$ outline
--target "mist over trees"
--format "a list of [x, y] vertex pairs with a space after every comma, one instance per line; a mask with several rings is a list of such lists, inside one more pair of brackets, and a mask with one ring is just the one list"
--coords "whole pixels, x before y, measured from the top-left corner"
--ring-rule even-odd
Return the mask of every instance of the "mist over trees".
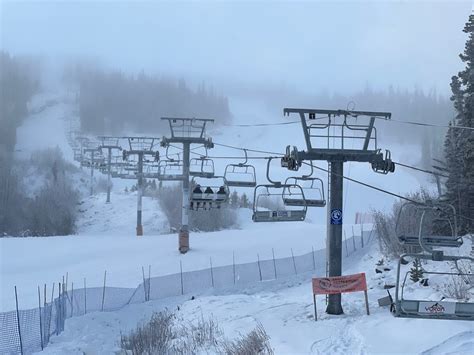
[[80, 196], [74, 185], [73, 174], [78, 170], [75, 166], [65, 160], [59, 148], [36, 151], [28, 161], [17, 161], [10, 159], [4, 162], [0, 171], [0, 235], [15, 236], [37, 236], [68, 235], [74, 233], [77, 214], [77, 206]]
[[27, 104], [30, 99], [39, 89], [39, 74], [32, 62], [24, 58], [13, 57], [8, 52], [0, 51], [0, 155], [12, 152], [16, 142], [16, 128], [21, 125], [28, 112]]
[[176, 80], [148, 75], [142, 72], [137, 75], [127, 75], [119, 71], [107, 71], [99, 69], [81, 68], [70, 69], [66, 74], [67, 79], [76, 83], [79, 89], [78, 101], [81, 126], [82, 131], [95, 134], [119, 134], [127, 131], [140, 132], [163, 133], [163, 129], [168, 129], [159, 119], [164, 116], [173, 117], [189, 117], [212, 118], [216, 120], [216, 124], [228, 122], [231, 118], [227, 97], [217, 94], [211, 89], [202, 84], [195, 90], [188, 87], [184, 79]]
[[[472, 232], [474, 229], [474, 15], [471, 14], [463, 30], [468, 36], [464, 51], [460, 56], [461, 60], [465, 63], [465, 69], [452, 77], [451, 86], [453, 94], [451, 98], [453, 102], [456, 112], [456, 116], [453, 123], [446, 136], [444, 147], [445, 149], [445, 161], [448, 178], [446, 182], [446, 191], [445, 196], [446, 200], [455, 206], [458, 214], [466, 218], [458, 218], [462, 232]], [[471, 128], [470, 129], [456, 128], [456, 126]]]

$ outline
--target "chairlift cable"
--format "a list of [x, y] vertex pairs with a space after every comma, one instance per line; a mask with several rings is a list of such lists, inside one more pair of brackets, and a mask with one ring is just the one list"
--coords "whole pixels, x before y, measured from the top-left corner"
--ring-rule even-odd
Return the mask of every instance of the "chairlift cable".
[[447, 128], [471, 130], [474, 131], [474, 127], [463, 126], [451, 125], [447, 125], [435, 124], [419, 122], [411, 121], [404, 121], [393, 119], [388, 120], [384, 118], [380, 117], [376, 117], [379, 119], [385, 120], [386, 121], [393, 122], [410, 125], [412, 125], [423, 126], [428, 127]]
[[448, 176], [443, 174], [438, 173], [433, 171], [423, 169], [405, 164], [398, 162], [396, 162], [394, 161], [395, 164], [404, 167], [415, 170], [427, 173], [438, 176], [448, 178]]

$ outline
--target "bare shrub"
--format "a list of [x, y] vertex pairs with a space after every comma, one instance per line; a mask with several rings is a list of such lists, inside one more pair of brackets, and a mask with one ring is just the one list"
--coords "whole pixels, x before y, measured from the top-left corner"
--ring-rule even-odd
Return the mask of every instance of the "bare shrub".
[[451, 282], [445, 283], [442, 289], [443, 296], [460, 300], [469, 300], [471, 295], [469, 291], [473, 287], [472, 284], [467, 283], [465, 279], [463, 278], [452, 275], [451, 278]]
[[454, 298], [460, 300], [468, 300], [473, 297], [471, 291], [474, 287], [474, 276], [472, 273], [472, 266], [470, 262], [459, 261], [453, 271], [459, 274], [457, 275], [451, 275], [451, 279], [449, 283], [445, 283], [441, 291], [445, 297]]
[[150, 321], [139, 326], [128, 335], [121, 335], [120, 346], [124, 353], [135, 355], [142, 354], [182, 354], [215, 353], [234, 355], [274, 354], [269, 342], [269, 337], [261, 324], [249, 333], [241, 336], [235, 340], [227, 340], [214, 318], [205, 319], [202, 315], [196, 324], [187, 322], [168, 311], [154, 313]]
[[174, 315], [166, 310], [165, 312], [154, 313], [148, 323], [139, 326], [127, 336], [122, 335], [120, 341], [121, 348], [126, 351], [134, 355], [149, 354], [166, 354], [170, 352], [171, 342], [176, 336], [173, 326]]
[[256, 354], [269, 355], [274, 353], [269, 342], [270, 338], [261, 324], [258, 324], [256, 328], [246, 335], [242, 335], [239, 339], [232, 341], [227, 341], [221, 344], [221, 352], [228, 355], [251, 355]]

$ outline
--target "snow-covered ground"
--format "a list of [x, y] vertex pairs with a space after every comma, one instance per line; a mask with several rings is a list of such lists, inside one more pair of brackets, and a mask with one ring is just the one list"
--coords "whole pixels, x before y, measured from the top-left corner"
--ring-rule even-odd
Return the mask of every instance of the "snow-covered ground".
[[314, 322], [310, 274], [302, 275], [290, 281], [271, 281], [262, 283], [236, 293], [209, 291], [190, 300], [190, 295], [128, 306], [118, 312], [92, 313], [82, 317], [71, 318], [66, 323], [66, 329], [61, 335], [53, 338], [45, 353], [54, 354], [80, 354], [92, 352], [111, 354], [118, 350], [120, 336], [150, 318], [153, 313], [167, 308], [178, 313], [185, 320], [195, 322], [201, 317], [214, 317], [229, 338], [249, 332], [260, 322], [269, 335], [276, 354], [379, 354], [383, 353], [402, 354], [472, 354], [474, 347], [474, 328], [471, 321], [458, 321], [421, 320], [394, 318], [386, 307], [378, 307], [377, 299], [386, 295], [383, 285], [385, 278], [393, 278], [395, 270], [391, 270], [389, 275], [375, 273], [375, 264], [380, 257], [375, 243], [370, 247], [354, 254], [346, 261], [345, 274], [365, 271], [368, 277], [370, 313], [368, 317], [365, 312], [364, 297], [362, 293], [343, 294], [344, 315], [331, 316], [324, 313], [325, 305], [324, 297], [317, 297], [318, 321]]
[[[185, 271], [207, 268], [211, 256], [214, 266], [231, 264], [233, 252], [237, 263], [256, 261], [257, 253], [261, 259], [271, 259], [273, 247], [276, 258], [301, 254], [324, 248], [326, 233], [326, 209], [312, 209], [305, 222], [252, 224], [249, 210], [239, 211], [239, 229], [207, 233], [191, 233], [191, 252], [181, 256], [177, 250], [177, 234], [169, 234], [169, 226], [156, 200], [144, 198], [143, 221], [145, 236], [135, 237], [136, 194], [123, 191], [134, 182], [115, 179], [111, 204], [105, 204], [105, 195], [101, 193], [83, 199], [77, 235], [43, 238], [0, 238], [0, 280], [1, 288], [0, 311], [14, 308], [13, 286], [17, 284], [21, 309], [37, 306], [37, 285], [57, 283], [66, 272], [70, 282], [81, 282], [86, 277], [88, 286], [102, 285], [103, 270], [107, 270], [107, 285], [113, 286], [136, 287], [142, 280], [141, 267], [151, 265], [153, 276], [179, 272], [180, 260]], [[213, 314], [228, 336], [252, 329], [258, 320], [264, 325], [272, 339], [271, 343], [277, 353], [421, 353], [467, 353], [474, 348], [472, 324], [465, 322], [394, 319], [386, 309], [377, 308], [377, 298], [387, 295], [382, 287], [386, 280], [393, 280], [394, 274], [374, 274], [375, 262], [381, 258], [374, 244], [369, 253], [355, 253], [345, 264], [345, 273], [367, 272], [372, 316], [365, 316], [362, 294], [344, 295], [345, 316], [334, 317], [324, 314], [323, 296], [318, 301], [321, 318], [317, 323], [312, 317], [311, 275], [301, 275], [291, 281], [283, 282], [270, 281], [237, 293], [211, 291], [191, 301], [181, 297], [129, 306], [119, 312], [95, 313], [67, 320], [65, 332], [52, 340], [46, 351], [52, 353], [110, 353], [116, 350], [119, 333], [135, 327], [138, 322], [149, 318], [154, 311], [179, 305], [183, 315], [193, 321], [202, 314]], [[72, 161], [72, 151], [67, 142], [66, 133], [74, 124], [75, 108], [68, 97], [56, 94], [37, 97], [31, 108], [33, 113], [18, 130], [17, 155], [25, 159], [36, 149], [59, 146], [68, 160]], [[214, 142], [281, 153], [287, 144], [304, 148], [301, 128], [297, 125], [244, 128], [222, 127], [211, 130]], [[384, 176], [373, 173], [369, 165], [347, 163], [343, 174], [401, 194], [432, 186], [422, 175], [398, 168], [395, 174]], [[390, 209], [395, 198], [345, 181], [345, 200], [344, 221], [347, 238], [351, 236], [355, 212], [367, 212], [373, 209]], [[287, 118], [272, 116], [260, 102], [231, 100], [231, 109], [235, 117], [235, 123], [284, 122]], [[385, 146], [381, 141], [379, 146], [392, 149], [393, 159], [415, 165], [420, 156], [418, 147]], [[216, 146], [209, 154], [241, 156], [241, 151]], [[265, 161], [255, 161], [259, 182], [265, 182]], [[279, 180], [294, 174], [280, 168], [276, 162], [273, 177]], [[215, 170], [223, 172], [226, 162], [217, 158]], [[328, 180], [324, 173], [318, 172], [317, 176]], [[252, 189], [238, 191], [252, 195]]]

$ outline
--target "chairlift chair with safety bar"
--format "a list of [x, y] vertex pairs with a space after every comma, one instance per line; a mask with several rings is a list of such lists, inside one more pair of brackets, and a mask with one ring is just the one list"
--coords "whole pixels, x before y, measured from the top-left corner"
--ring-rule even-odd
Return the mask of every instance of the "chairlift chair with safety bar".
[[[281, 182], [272, 180], [269, 175], [270, 163], [273, 158], [269, 157], [267, 163], [267, 180], [271, 183], [257, 185], [254, 190], [254, 195], [252, 221], [257, 222], [280, 222], [303, 221], [305, 220], [307, 211], [307, 205], [301, 206], [290, 206], [293, 207], [301, 207], [297, 209], [285, 209], [283, 194], [285, 190], [294, 196], [306, 202], [304, 192], [300, 185], [296, 184], [282, 184]], [[267, 200], [273, 197], [277, 197], [277, 201], [282, 202], [277, 207], [270, 210], [266, 209], [262, 209], [261, 205]], [[272, 192], [272, 190], [279, 191], [280, 192]]]
[[158, 179], [162, 181], [182, 181], [184, 178], [183, 166], [183, 162], [180, 158], [180, 153], [177, 154], [178, 158], [176, 159], [169, 156], [168, 151], [169, 147], [166, 147], [166, 159], [158, 161]]
[[233, 164], [228, 164], [225, 169], [224, 176], [226, 180], [229, 187], [256, 187], [256, 175], [255, 166], [248, 164], [248, 158], [246, 149], [244, 149], [245, 161], [241, 163]]
[[215, 174], [214, 165], [214, 161], [207, 157], [207, 148], [206, 151], [206, 155], [198, 158], [191, 158], [189, 168], [189, 175], [193, 177], [212, 178]]
[[[419, 247], [422, 251], [418, 253], [403, 253], [398, 261], [394, 310], [394, 315], [398, 317], [440, 319], [474, 320], [474, 302], [445, 301], [436, 301], [413, 299], [407, 299], [404, 292], [407, 282], [409, 271], [406, 271], [402, 282], [401, 277], [402, 261], [411, 258], [441, 262], [445, 261], [453, 262], [457, 272], [431, 272], [424, 270], [425, 275], [443, 275], [455, 277], [469, 278], [473, 276], [460, 270], [458, 263], [464, 259], [473, 264], [474, 258], [456, 255], [445, 255], [445, 251], [434, 248], [459, 248], [462, 244], [462, 238], [458, 236], [456, 209], [451, 204], [429, 202], [425, 205], [408, 202], [401, 206], [397, 219], [396, 228], [397, 236], [401, 244]], [[414, 219], [420, 220], [413, 226], [417, 229], [413, 234], [401, 227], [401, 219], [408, 214]], [[440, 233], [433, 232], [435, 227], [440, 229]], [[427, 230], [426, 224], [431, 225], [431, 230]], [[451, 235], [436, 235], [445, 234], [447, 230]]]
[[283, 194], [283, 201], [286, 206], [326, 207], [326, 202], [324, 194], [324, 185], [322, 179], [318, 178], [312, 176], [314, 169], [312, 161], [311, 160], [310, 167], [311, 165], [311, 170], [310, 174], [299, 177], [289, 177], [285, 180], [285, 184], [300, 185], [304, 192], [304, 197], [302, 199], [300, 194], [292, 194], [290, 189], [284, 189]]
[[149, 164], [144, 164], [143, 168], [143, 172], [142, 174], [143, 178], [152, 179], [158, 179], [159, 177], [159, 165], [155, 163], [150, 163], [152, 164], [147, 163]]
[[[223, 176], [215, 176], [211, 178], [199, 177], [193, 177], [191, 181], [190, 208], [192, 210], [209, 210], [215, 208], [220, 209], [222, 205], [228, 202], [230, 194], [230, 192], [225, 179]], [[220, 180], [220, 184], [215, 182]], [[214, 181], [213, 184], [209, 182]]]

